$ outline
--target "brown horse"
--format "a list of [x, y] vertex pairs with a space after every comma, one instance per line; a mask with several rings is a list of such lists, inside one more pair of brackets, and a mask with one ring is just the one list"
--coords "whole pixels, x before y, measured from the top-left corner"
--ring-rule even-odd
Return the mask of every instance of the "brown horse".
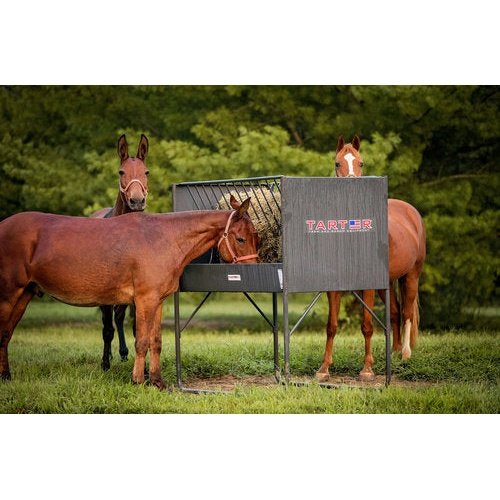
[[[402, 351], [402, 359], [408, 359], [411, 355], [411, 350], [416, 344], [419, 320], [418, 299], [418, 284], [426, 253], [426, 238], [422, 218], [416, 209], [408, 203], [395, 199], [388, 199], [389, 262], [391, 327], [393, 331], [393, 351]], [[356, 135], [350, 143], [345, 143], [341, 135], [337, 144], [335, 164], [335, 175], [339, 177], [361, 177], [363, 162], [359, 153], [360, 141]], [[329, 307], [326, 346], [322, 364], [315, 377], [322, 382], [329, 379], [329, 368], [332, 362], [333, 341], [337, 331], [341, 292], [327, 292]], [[365, 339], [365, 349], [364, 366], [360, 373], [360, 380], [373, 380], [375, 376], [372, 368], [373, 360], [371, 349], [371, 339], [373, 332], [372, 316], [367, 309], [363, 308], [362, 332]], [[362, 292], [364, 302], [373, 310], [375, 299], [375, 290], [366, 290]], [[400, 332], [401, 322], [401, 304], [404, 328], [402, 341]], [[397, 281], [399, 285], [399, 301], [395, 289]], [[384, 294], [379, 290], [380, 297], [385, 300]]]
[[[120, 161], [118, 193], [114, 207], [103, 208], [90, 216], [94, 218], [107, 218], [122, 215], [127, 213], [141, 211], [145, 209], [148, 190], [148, 179], [149, 171], [145, 163], [149, 145], [147, 137], [142, 133], [140, 140], [136, 157], [129, 157], [128, 146], [125, 135], [121, 136], [118, 141], [117, 150]], [[111, 349], [111, 344], [114, 337], [113, 312], [119, 340], [119, 353], [123, 362], [128, 359], [128, 348], [126, 344], [124, 330], [124, 322], [127, 305], [101, 306], [103, 328], [102, 333], [104, 345], [101, 365], [104, 371], [110, 369]], [[135, 314], [133, 314], [133, 328], [135, 336]]]
[[132, 377], [134, 383], [144, 383], [145, 355], [150, 352], [149, 375], [150, 382], [161, 389], [165, 387], [160, 370], [161, 335], [160, 328], [163, 301], [178, 289], [180, 277], [186, 265], [218, 243], [221, 258], [227, 262], [257, 262], [257, 233], [247, 213], [250, 202], [249, 198], [240, 204], [232, 197], [232, 211], [213, 210], [159, 214], [133, 213], [107, 219], [96, 219], [30, 212], [19, 213], [0, 222], [0, 358], [0, 375], [2, 379], [10, 379], [7, 348], [13, 333], [35, 291], [40, 290], [65, 303], [82, 306], [93, 306], [105, 304], [134, 304], [136, 308], [136, 354]]

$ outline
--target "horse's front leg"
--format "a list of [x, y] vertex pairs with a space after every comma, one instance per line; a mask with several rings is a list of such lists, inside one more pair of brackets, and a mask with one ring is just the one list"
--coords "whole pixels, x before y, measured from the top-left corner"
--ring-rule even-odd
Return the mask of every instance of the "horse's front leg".
[[325, 350], [322, 365], [316, 373], [316, 379], [320, 382], [326, 382], [329, 378], [329, 368], [332, 363], [333, 342], [337, 331], [340, 306], [341, 294], [340, 292], [327, 292], [327, 294], [329, 305], [329, 312], [326, 333], [327, 334]]
[[[359, 375], [361, 381], [371, 381], [375, 379], [375, 375], [372, 368], [373, 362], [374, 361], [371, 349], [371, 340], [373, 333], [373, 323], [372, 316], [366, 307], [363, 307], [363, 312], [362, 331], [365, 341], [365, 347], [364, 366]], [[362, 293], [363, 300], [370, 309], [373, 310], [375, 299], [375, 290], [364, 290]]]
[[25, 311], [27, 306], [34, 294], [32, 289], [28, 288], [22, 291], [18, 290], [19, 297], [13, 308], [9, 301], [0, 301], [0, 380], [10, 380], [11, 376], [8, 358], [8, 345], [12, 337], [13, 331], [21, 319]]
[[136, 299], [136, 337], [135, 341], [136, 355], [134, 365], [132, 378], [134, 383], [142, 384], [145, 380], [144, 367], [145, 369], [145, 356], [150, 348], [150, 382], [154, 385], [161, 389], [165, 389], [166, 385], [161, 376], [160, 364], [161, 342], [160, 328], [161, 324], [162, 305], [159, 300], [151, 299]]
[[122, 361], [127, 361], [129, 351], [126, 343], [124, 329], [124, 322], [127, 305], [115, 305], [113, 309], [114, 309], [114, 318], [117, 330], [119, 342], [119, 353]]
[[103, 325], [102, 334], [104, 344], [103, 349], [103, 353], [101, 365], [103, 370], [106, 371], [110, 369], [110, 361], [112, 357], [111, 348], [111, 344], [114, 337], [113, 316], [113, 306], [109, 306], [100, 306], [102, 317], [102, 321]]

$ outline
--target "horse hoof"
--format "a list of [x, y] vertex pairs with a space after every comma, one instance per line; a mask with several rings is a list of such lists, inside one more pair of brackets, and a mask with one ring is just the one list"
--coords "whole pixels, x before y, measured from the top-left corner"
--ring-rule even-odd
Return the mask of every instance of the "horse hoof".
[[128, 361], [128, 356], [126, 355], [122, 355], [121, 357], [121, 361], [124, 362]]
[[408, 360], [411, 356], [411, 350], [409, 349], [403, 349], [402, 352], [402, 360], [404, 361]]
[[167, 386], [162, 378], [157, 378], [159, 379], [150, 380], [150, 383], [154, 386], [158, 388], [160, 390], [164, 390], [168, 387]]
[[103, 362], [101, 363], [101, 367], [103, 371], [108, 371], [110, 369], [110, 365], [109, 361], [107, 362]]
[[8, 381], [6, 380], [11, 380], [11, 376], [10, 372], [3, 372], [0, 376], [1, 380]]
[[360, 381], [365, 382], [371, 382], [375, 380], [375, 375], [373, 371], [371, 369], [370, 371], [366, 370], [367, 371], [361, 371], [359, 377]]
[[326, 382], [329, 380], [330, 376], [328, 372], [326, 373], [320, 372], [316, 372], [315, 377], [317, 381], [321, 383]]

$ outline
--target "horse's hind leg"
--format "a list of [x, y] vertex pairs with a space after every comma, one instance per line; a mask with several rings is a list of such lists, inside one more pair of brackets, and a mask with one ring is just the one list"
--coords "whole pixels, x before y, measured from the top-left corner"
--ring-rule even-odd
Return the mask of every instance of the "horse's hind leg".
[[12, 337], [13, 332], [23, 315], [28, 304], [34, 295], [34, 292], [30, 287], [22, 291], [13, 308], [10, 303], [4, 302], [0, 304], [0, 378], [4, 380], [10, 379], [11, 377], [8, 359], [8, 345]]
[[126, 344], [124, 329], [124, 322], [127, 305], [115, 305], [113, 309], [114, 309], [114, 318], [117, 330], [119, 342], [119, 353], [122, 361], [127, 361], [129, 351]]
[[337, 331], [341, 297], [341, 292], [327, 292], [327, 296], [329, 303], [329, 312], [326, 332], [327, 336], [324, 355], [322, 365], [316, 373], [316, 379], [320, 382], [326, 382], [329, 378], [329, 368], [332, 363], [333, 355], [333, 342]]
[[[373, 357], [371, 349], [371, 340], [373, 333], [373, 322], [371, 314], [364, 306], [363, 311], [362, 331], [365, 341], [365, 349], [364, 366], [360, 374], [360, 380], [365, 381], [371, 381], [375, 379], [375, 375], [372, 368], [373, 362]], [[363, 290], [363, 300], [372, 311], [375, 303], [375, 290]]]
[[106, 371], [110, 369], [110, 359], [112, 358], [111, 349], [111, 344], [114, 337], [113, 316], [113, 306], [109, 306], [100, 306], [102, 317], [103, 326], [102, 333], [104, 345], [103, 350], [103, 355], [101, 365], [103, 370]]
[[418, 306], [417, 299], [418, 293], [419, 273], [416, 271], [411, 271], [402, 281], [402, 302], [401, 306], [403, 318], [403, 330], [402, 353], [402, 359], [405, 360], [411, 358], [411, 346], [416, 342], [416, 333], [411, 334], [418, 331]]

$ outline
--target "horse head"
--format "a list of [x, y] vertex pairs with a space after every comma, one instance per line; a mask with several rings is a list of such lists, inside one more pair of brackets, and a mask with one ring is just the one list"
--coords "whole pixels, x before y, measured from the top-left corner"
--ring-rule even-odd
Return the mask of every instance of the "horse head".
[[145, 159], [148, 152], [148, 139], [142, 133], [136, 157], [129, 157], [128, 152], [128, 145], [124, 134], [119, 139], [117, 149], [120, 160], [119, 181], [120, 192], [124, 203], [128, 206], [131, 211], [144, 211], [146, 204], [146, 199], [148, 192], [148, 179], [149, 171], [145, 163]]
[[338, 177], [361, 177], [362, 175], [363, 160], [359, 152], [360, 142], [359, 136], [355, 135], [351, 143], [345, 143], [342, 134], [338, 140], [336, 151], [335, 164], [335, 175]]
[[249, 197], [240, 204], [231, 194], [230, 203], [233, 210], [230, 215], [223, 233], [219, 241], [218, 246], [219, 253], [223, 261], [236, 263], [244, 261], [246, 263], [257, 263], [258, 259], [258, 255], [257, 250], [259, 242], [259, 238], [256, 230], [248, 214], [251, 198]]

